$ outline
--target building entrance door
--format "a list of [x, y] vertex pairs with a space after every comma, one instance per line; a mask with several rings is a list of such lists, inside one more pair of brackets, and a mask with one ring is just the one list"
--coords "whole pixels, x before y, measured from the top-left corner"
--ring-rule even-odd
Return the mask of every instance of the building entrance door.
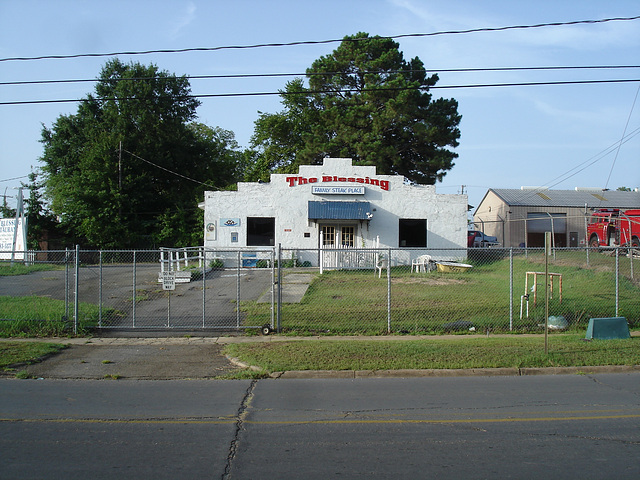
[[[320, 236], [321, 260], [324, 268], [341, 268], [350, 266], [352, 254], [351, 250], [355, 248], [356, 225], [321, 225], [320, 232]], [[343, 248], [346, 252], [340, 252]]]

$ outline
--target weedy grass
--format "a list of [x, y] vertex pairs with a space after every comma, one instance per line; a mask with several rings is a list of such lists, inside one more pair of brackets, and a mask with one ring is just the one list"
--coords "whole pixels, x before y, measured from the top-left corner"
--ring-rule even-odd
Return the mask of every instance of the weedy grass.
[[64, 268], [63, 266], [45, 263], [39, 263], [28, 265], [22, 263], [2, 261], [0, 264], [0, 276], [10, 276], [23, 275], [39, 271], [43, 271], [58, 270]]
[[[67, 336], [73, 332], [73, 325], [72, 320], [65, 320], [65, 301], [35, 296], [20, 297], [0, 296], [0, 337], [34, 337]], [[99, 310], [97, 306], [92, 304], [81, 302], [79, 308], [78, 334], [82, 335], [97, 324], [99, 315]], [[103, 309], [103, 315], [112, 315], [113, 309]]]
[[68, 347], [62, 344], [39, 342], [20, 342], [2, 341], [0, 344], [0, 368], [6, 371], [11, 365], [36, 363], [40, 359], [48, 355], [56, 353]]
[[[531, 253], [526, 256], [521, 255], [513, 258], [513, 292], [510, 291], [510, 258], [498, 258], [492, 261], [466, 260], [475, 267], [464, 273], [411, 273], [406, 266], [391, 268], [391, 304], [387, 305], [387, 278], [380, 279], [369, 270], [340, 270], [328, 271], [315, 277], [300, 304], [281, 304], [282, 333], [295, 335], [356, 333], [368, 335], [388, 334], [388, 307], [391, 315], [391, 332], [409, 334], [440, 334], [455, 330], [456, 322], [470, 322], [479, 331], [526, 333], [539, 332], [545, 316], [544, 286], [538, 284], [537, 301], [534, 306], [530, 276], [529, 291], [529, 319], [518, 319], [520, 298], [524, 291], [526, 272], [544, 271], [544, 255]], [[552, 294], [552, 315], [564, 316], [569, 324], [569, 331], [584, 331], [590, 318], [613, 316], [616, 303], [615, 258], [593, 252], [588, 267], [584, 252], [558, 252], [548, 270], [562, 275], [562, 302], [559, 302], [559, 282], [556, 277]], [[640, 283], [621, 275], [618, 282], [619, 316], [625, 316], [631, 327], [640, 326]], [[240, 308], [247, 314], [246, 325], [261, 325], [270, 322], [270, 305], [243, 301]], [[621, 262], [621, 274], [629, 273], [629, 259], [623, 258]], [[515, 326], [509, 325], [511, 300]]]
[[259, 379], [268, 378], [269, 374], [268, 372], [262, 370], [258, 371], [246, 368], [248, 369], [244, 369], [222, 375], [216, 377], [216, 379], [221, 380], [252, 380]]
[[550, 335], [548, 353], [544, 354], [544, 338], [540, 336], [487, 337], [482, 335], [449, 338], [433, 337], [424, 339], [364, 340], [300, 340], [279, 342], [228, 344], [224, 352], [246, 363], [270, 372], [297, 370], [383, 370], [406, 369], [456, 369], [471, 368], [589, 366], [604, 365], [636, 365], [640, 359], [640, 337], [621, 340], [596, 340], [585, 342], [583, 336], [575, 334]]

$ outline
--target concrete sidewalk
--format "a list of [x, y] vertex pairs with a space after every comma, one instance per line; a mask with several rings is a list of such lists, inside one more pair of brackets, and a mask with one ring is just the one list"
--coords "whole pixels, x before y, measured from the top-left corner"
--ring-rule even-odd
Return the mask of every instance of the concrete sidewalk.
[[[239, 343], [303, 342], [316, 341], [381, 341], [424, 340], [455, 338], [460, 339], [460, 335], [436, 336], [338, 336], [294, 337], [276, 335], [260, 336], [223, 335], [207, 337], [122, 337], [0, 339], [0, 342], [45, 342], [65, 344], [70, 347], [36, 364], [19, 366], [16, 370], [25, 369], [29, 375], [36, 378], [71, 379], [100, 379], [111, 378], [160, 380], [179, 379], [210, 379], [230, 374], [246, 368], [259, 369], [223, 355], [224, 344]], [[640, 371], [640, 365], [627, 366], [558, 367], [544, 368], [501, 368], [390, 370], [357, 370], [333, 371], [329, 370], [273, 372], [269, 377], [277, 379], [306, 378], [396, 378], [482, 376], [520, 376], [525, 375], [623, 373]], [[639, 337], [640, 332], [632, 332], [632, 336]], [[527, 337], [542, 337], [532, 334]], [[491, 335], [496, 337], [509, 335]]]
[[[282, 277], [281, 296], [282, 303], [300, 303], [313, 279], [318, 274], [308, 273], [288, 273]], [[272, 300], [271, 295], [273, 294], [269, 291], [263, 294], [257, 301], [259, 303], [270, 303]]]

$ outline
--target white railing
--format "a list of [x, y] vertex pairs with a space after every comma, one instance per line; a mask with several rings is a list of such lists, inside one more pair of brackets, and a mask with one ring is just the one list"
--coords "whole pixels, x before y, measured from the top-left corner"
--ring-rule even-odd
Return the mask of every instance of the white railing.
[[190, 264], [197, 264], [198, 268], [202, 268], [204, 260], [204, 247], [167, 248], [162, 246], [160, 249], [160, 258], [161, 272], [170, 271], [180, 271], [189, 267]]

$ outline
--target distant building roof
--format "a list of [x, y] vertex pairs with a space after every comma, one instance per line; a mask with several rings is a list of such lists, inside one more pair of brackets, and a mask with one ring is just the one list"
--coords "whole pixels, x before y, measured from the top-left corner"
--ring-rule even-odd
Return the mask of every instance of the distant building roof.
[[640, 192], [636, 191], [598, 190], [594, 189], [560, 190], [554, 190], [539, 188], [523, 189], [490, 189], [507, 204], [512, 206], [559, 207], [575, 207], [582, 208], [586, 205], [588, 209], [603, 208], [619, 208], [623, 209], [640, 208]]

